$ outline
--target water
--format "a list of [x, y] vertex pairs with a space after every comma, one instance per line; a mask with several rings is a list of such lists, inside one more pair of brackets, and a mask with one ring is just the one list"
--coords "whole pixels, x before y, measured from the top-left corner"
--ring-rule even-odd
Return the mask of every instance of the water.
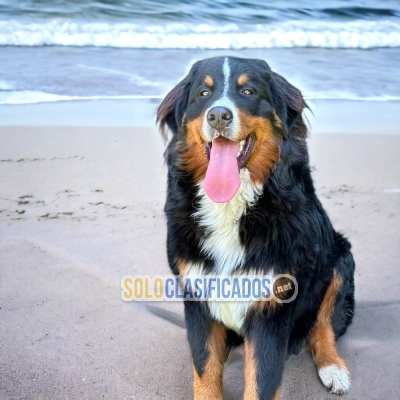
[[118, 98], [161, 98], [187, 72], [194, 60], [221, 55], [230, 55], [265, 59], [271, 67], [301, 89], [307, 99], [332, 99], [389, 101], [400, 100], [400, 1], [290, 1], [238, 0], [164, 1], [160, 0], [134, 1], [27, 0], [23, 1], [0, 0], [0, 104], [18, 104], [77, 99]]

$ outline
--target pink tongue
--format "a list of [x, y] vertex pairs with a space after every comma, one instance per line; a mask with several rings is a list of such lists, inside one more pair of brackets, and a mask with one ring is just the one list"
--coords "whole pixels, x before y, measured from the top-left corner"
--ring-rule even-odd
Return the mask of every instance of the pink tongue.
[[237, 154], [239, 150], [239, 142], [236, 142], [220, 137], [213, 140], [210, 155], [210, 159], [204, 182], [204, 189], [211, 200], [217, 203], [222, 203], [227, 202], [233, 198], [240, 186], [240, 180], [237, 159]]

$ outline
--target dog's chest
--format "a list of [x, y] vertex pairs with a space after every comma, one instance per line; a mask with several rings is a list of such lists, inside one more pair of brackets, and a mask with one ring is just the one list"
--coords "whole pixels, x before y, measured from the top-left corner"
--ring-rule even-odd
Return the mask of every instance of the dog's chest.
[[[206, 303], [211, 315], [214, 319], [223, 323], [224, 325], [238, 333], [240, 333], [248, 311], [254, 302], [253, 300], [234, 300], [224, 299], [220, 296], [216, 295], [216, 291], [214, 291], [212, 296], [201, 301], [207, 302]], [[203, 264], [188, 264], [186, 269], [182, 275], [183, 282], [187, 279], [194, 283], [197, 278], [202, 282], [206, 279], [215, 278], [215, 275], [211, 275], [206, 272], [205, 271]], [[239, 274], [243, 278], [245, 277], [251, 279], [255, 274], [255, 270], [253, 275], [252, 271], [245, 274]], [[230, 274], [224, 277], [240, 276], [236, 274]]]
[[224, 325], [238, 333], [240, 333], [246, 317], [248, 311], [252, 305], [254, 301], [209, 301], [207, 304], [211, 314], [215, 319], [223, 323]]
[[[209, 199], [200, 183], [199, 188], [199, 208], [192, 216], [206, 231], [206, 235], [200, 245], [202, 253], [214, 260], [214, 270], [209, 274], [223, 276], [231, 276], [243, 266], [246, 256], [244, 247], [241, 242], [239, 232], [240, 220], [250, 206], [255, 203], [262, 190], [262, 185], [255, 185], [251, 180], [248, 169], [242, 169], [240, 173], [241, 187], [232, 200], [226, 203], [215, 203]], [[247, 313], [253, 302], [249, 301], [207, 301], [210, 312], [213, 317], [239, 333]], [[190, 276], [204, 277], [205, 273], [202, 266], [198, 265], [190, 270]]]
[[215, 263], [214, 274], [229, 275], [236, 269], [241, 267], [245, 260], [245, 250], [241, 242], [239, 232], [240, 220], [248, 208], [252, 206], [262, 191], [262, 185], [254, 184], [251, 180], [249, 171], [245, 168], [240, 171], [241, 184], [240, 188], [234, 197], [228, 203], [215, 203], [208, 197], [204, 190], [202, 183], [199, 184], [198, 189], [199, 206], [193, 217], [201, 226], [205, 228], [206, 235], [200, 243], [202, 255], [203, 254], [213, 259]]
[[244, 205], [238, 202], [231, 204], [227, 203], [221, 204], [214, 203], [206, 197], [201, 198], [201, 207], [195, 216], [198, 220], [199, 224], [206, 228], [206, 235], [200, 244], [202, 254], [203, 254], [213, 259], [215, 264], [214, 271], [215, 274], [228, 275], [243, 264], [245, 257], [245, 251], [240, 239], [239, 230], [240, 220], [245, 210]]

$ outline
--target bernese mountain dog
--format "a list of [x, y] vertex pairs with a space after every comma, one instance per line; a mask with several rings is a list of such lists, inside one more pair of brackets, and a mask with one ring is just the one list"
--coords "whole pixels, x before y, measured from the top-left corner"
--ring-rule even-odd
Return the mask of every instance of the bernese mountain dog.
[[[186, 77], [169, 92], [158, 108], [157, 118], [161, 131], [170, 138], [165, 154], [168, 171], [167, 197], [165, 207], [167, 222], [167, 255], [171, 270], [182, 279], [189, 276], [223, 275], [228, 276], [290, 275], [297, 280], [297, 293], [292, 301], [184, 301], [187, 334], [193, 361], [194, 399], [223, 399], [222, 377], [225, 361], [233, 348], [243, 343], [245, 378], [244, 399], [278, 399], [285, 360], [308, 346], [314, 358], [321, 381], [331, 393], [344, 394], [348, 392], [351, 380], [349, 370], [337, 351], [336, 341], [345, 331], [352, 319], [354, 307], [354, 263], [348, 240], [334, 230], [328, 217], [316, 195], [312, 180], [306, 139], [307, 130], [302, 113], [307, 106], [300, 91], [271, 69], [264, 60], [218, 57], [196, 62]], [[281, 299], [292, 295], [282, 291]]]

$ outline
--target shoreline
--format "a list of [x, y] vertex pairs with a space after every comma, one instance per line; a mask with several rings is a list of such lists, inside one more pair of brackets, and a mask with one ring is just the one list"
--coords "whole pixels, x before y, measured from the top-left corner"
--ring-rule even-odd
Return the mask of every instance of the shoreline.
[[[153, 99], [115, 100], [100, 100], [72, 101], [15, 105], [0, 105], [0, 126], [83, 126], [132, 127], [154, 127], [157, 107], [161, 100], [157, 98]], [[385, 101], [327, 100], [307, 100], [311, 110], [306, 110], [305, 115], [311, 125], [310, 134], [355, 134], [400, 135], [400, 101]]]

